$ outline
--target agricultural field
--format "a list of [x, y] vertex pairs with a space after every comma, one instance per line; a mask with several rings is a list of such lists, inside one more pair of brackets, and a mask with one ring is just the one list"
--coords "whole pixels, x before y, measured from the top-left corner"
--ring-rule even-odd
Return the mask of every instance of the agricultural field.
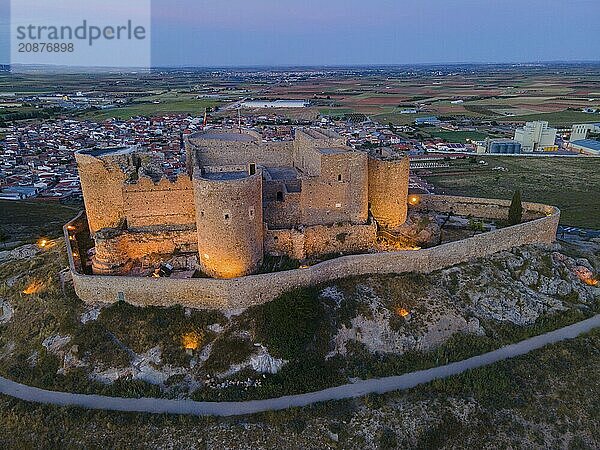
[[[456, 73], [439, 73], [421, 68], [414, 71], [392, 67], [384, 71], [359, 70], [324, 73], [317, 76], [307, 76], [291, 82], [275, 77], [262, 80], [240, 74], [233, 77], [225, 73], [217, 74], [210, 71], [184, 72], [170, 71], [133, 74], [64, 74], [60, 75], [20, 74], [0, 74], [0, 93], [8, 96], [83, 92], [87, 94], [113, 97], [133, 102], [122, 108], [112, 110], [87, 112], [82, 117], [103, 120], [110, 117], [128, 118], [133, 115], [146, 115], [170, 113], [202, 114], [205, 107], [215, 106], [217, 102], [201, 95], [208, 94], [224, 101], [220, 106], [226, 106], [227, 101], [238, 101], [244, 98], [300, 99], [312, 101], [313, 105], [302, 114], [292, 110], [278, 110], [279, 114], [304, 121], [308, 115], [336, 116], [340, 114], [364, 114], [384, 124], [390, 123], [404, 125], [412, 123], [416, 117], [435, 115], [446, 118], [518, 122], [541, 119], [557, 126], [568, 126], [576, 122], [600, 121], [600, 117], [580, 112], [581, 108], [600, 108], [600, 83], [597, 77], [584, 66], [569, 67], [569, 74], [558, 72], [550, 76], [545, 68], [505, 68], [498, 70], [489, 67], [466, 70], [459, 67]], [[401, 109], [418, 108], [418, 115], [400, 114]], [[221, 115], [236, 112], [225, 110]]]
[[[485, 160], [488, 166], [466, 161], [452, 161], [449, 168], [432, 170], [423, 176], [437, 187], [436, 193], [495, 198], [510, 199], [517, 188], [522, 191], [524, 201], [539, 202], [558, 206], [561, 210], [561, 224], [600, 229], [600, 176], [600, 158], [548, 157], [478, 157], [477, 160]], [[492, 170], [501, 167], [508, 170]]]
[[158, 116], [164, 114], [183, 114], [202, 115], [206, 108], [213, 108], [219, 105], [219, 101], [203, 99], [197, 99], [190, 96], [180, 95], [163, 96], [142, 97], [125, 106], [112, 109], [88, 111], [79, 117], [85, 119], [100, 121], [112, 118], [124, 119], [126, 120], [135, 116], [145, 116], [149, 117]]
[[[125, 95], [146, 95], [153, 91], [163, 91], [168, 89], [184, 91], [190, 91], [197, 87], [198, 82], [204, 78], [202, 71], [193, 75], [185, 73], [176, 75], [164, 73], [104, 73], [100, 72], [83, 74], [77, 73], [47, 73], [43, 74], [37, 73], [0, 73], [0, 93], [7, 94], [34, 95], [56, 93], [73, 93], [78, 91], [89, 92], [114, 93]], [[216, 79], [215, 86], [219, 86], [220, 82]]]
[[561, 127], [570, 127], [576, 123], [587, 123], [600, 122], [600, 114], [592, 114], [579, 111], [563, 110], [563, 111], [544, 113], [538, 113], [509, 117], [498, 119], [500, 121], [508, 122], [531, 121], [543, 120], [549, 122], [550, 126]]

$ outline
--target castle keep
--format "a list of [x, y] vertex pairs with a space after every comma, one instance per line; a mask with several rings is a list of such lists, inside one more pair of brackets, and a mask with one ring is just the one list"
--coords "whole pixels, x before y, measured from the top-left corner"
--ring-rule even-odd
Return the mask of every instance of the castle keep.
[[259, 272], [265, 255], [284, 256], [297, 260], [341, 253], [365, 252], [375, 248], [378, 229], [392, 230], [406, 221], [409, 169], [408, 159], [387, 148], [368, 151], [355, 150], [345, 145], [345, 139], [328, 130], [297, 128], [293, 141], [263, 142], [260, 135], [251, 131], [209, 130], [189, 136], [186, 140], [187, 173], [173, 179], [165, 177], [157, 156], [132, 148], [92, 149], [76, 153], [90, 232], [95, 244], [92, 266], [94, 274], [112, 275], [142, 273], [145, 268], [167, 260], [178, 269], [197, 269], [212, 278], [234, 278]]

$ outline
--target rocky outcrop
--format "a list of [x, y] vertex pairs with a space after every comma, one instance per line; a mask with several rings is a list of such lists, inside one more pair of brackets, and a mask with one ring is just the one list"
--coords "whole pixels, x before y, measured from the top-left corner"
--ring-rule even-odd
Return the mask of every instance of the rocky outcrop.
[[372, 353], [390, 353], [401, 354], [411, 350], [424, 351], [440, 346], [456, 333], [484, 334], [485, 330], [481, 323], [486, 321], [505, 322], [520, 326], [529, 326], [542, 317], [573, 309], [589, 309], [600, 295], [600, 287], [594, 284], [594, 267], [587, 259], [571, 257], [564, 253], [558, 244], [519, 247], [447, 269], [424, 275], [412, 282], [410, 274], [385, 278], [374, 276], [368, 278], [349, 291], [332, 284], [322, 289], [321, 296], [338, 312], [353, 306], [356, 315], [340, 323], [332, 341], [332, 349], [328, 356], [347, 355], [350, 343], [359, 343]]
[[16, 259], [27, 259], [32, 257], [39, 253], [40, 249], [34, 244], [28, 244], [16, 248], [12, 250], [0, 251], [0, 262]]
[[7, 301], [0, 299], [0, 325], [6, 324], [7, 323], [12, 319], [13, 315], [14, 312], [12, 307]]

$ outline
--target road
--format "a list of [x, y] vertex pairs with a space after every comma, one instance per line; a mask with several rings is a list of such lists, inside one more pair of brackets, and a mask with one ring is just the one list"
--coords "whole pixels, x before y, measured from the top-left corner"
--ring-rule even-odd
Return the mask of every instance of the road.
[[546, 345], [573, 338], [600, 326], [600, 314], [591, 318], [563, 328], [510, 345], [491, 352], [447, 365], [401, 375], [377, 379], [362, 380], [355, 383], [338, 386], [315, 392], [262, 400], [238, 402], [198, 402], [190, 400], [178, 400], [147, 398], [123, 398], [50, 391], [24, 385], [0, 377], [0, 393], [26, 401], [65, 406], [75, 406], [92, 409], [135, 412], [225, 416], [243, 415], [273, 410], [279, 410], [291, 407], [301, 407], [325, 401], [348, 399], [362, 396], [372, 393], [383, 393], [411, 388], [434, 380], [444, 378], [510, 358], [525, 354]]

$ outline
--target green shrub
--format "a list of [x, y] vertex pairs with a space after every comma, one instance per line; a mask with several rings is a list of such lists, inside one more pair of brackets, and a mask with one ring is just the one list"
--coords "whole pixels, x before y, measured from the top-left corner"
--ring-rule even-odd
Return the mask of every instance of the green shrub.
[[258, 340], [268, 347], [273, 355], [286, 359], [292, 359], [301, 356], [312, 340], [318, 327], [319, 320], [324, 314], [323, 307], [319, 301], [316, 289], [298, 289], [285, 294], [273, 301], [255, 308], [253, 312], [256, 318], [257, 334]]
[[130, 355], [118, 344], [113, 336], [105, 329], [103, 325], [95, 321], [91, 321], [78, 328], [75, 333], [72, 342], [73, 345], [77, 345], [80, 357], [86, 356], [92, 361], [99, 361], [110, 367], [116, 367], [129, 365], [130, 361]]
[[236, 336], [223, 336], [214, 342], [208, 359], [203, 366], [207, 371], [216, 372], [221, 372], [227, 370], [231, 365], [241, 363], [247, 359], [253, 352], [253, 344], [249, 340]]
[[219, 311], [202, 311], [196, 310], [187, 315], [181, 306], [175, 306], [167, 308], [159, 307], [150, 307], [140, 308], [120, 301], [102, 310], [98, 321], [122, 343], [137, 353], [143, 353], [156, 346], [160, 346], [162, 351], [162, 359], [164, 363], [181, 366], [188, 364], [190, 357], [186, 352], [182, 342], [183, 336], [189, 333], [194, 333], [205, 338], [200, 344], [199, 349], [211, 340], [212, 334], [206, 331], [207, 324], [224, 323], [226, 319]]

